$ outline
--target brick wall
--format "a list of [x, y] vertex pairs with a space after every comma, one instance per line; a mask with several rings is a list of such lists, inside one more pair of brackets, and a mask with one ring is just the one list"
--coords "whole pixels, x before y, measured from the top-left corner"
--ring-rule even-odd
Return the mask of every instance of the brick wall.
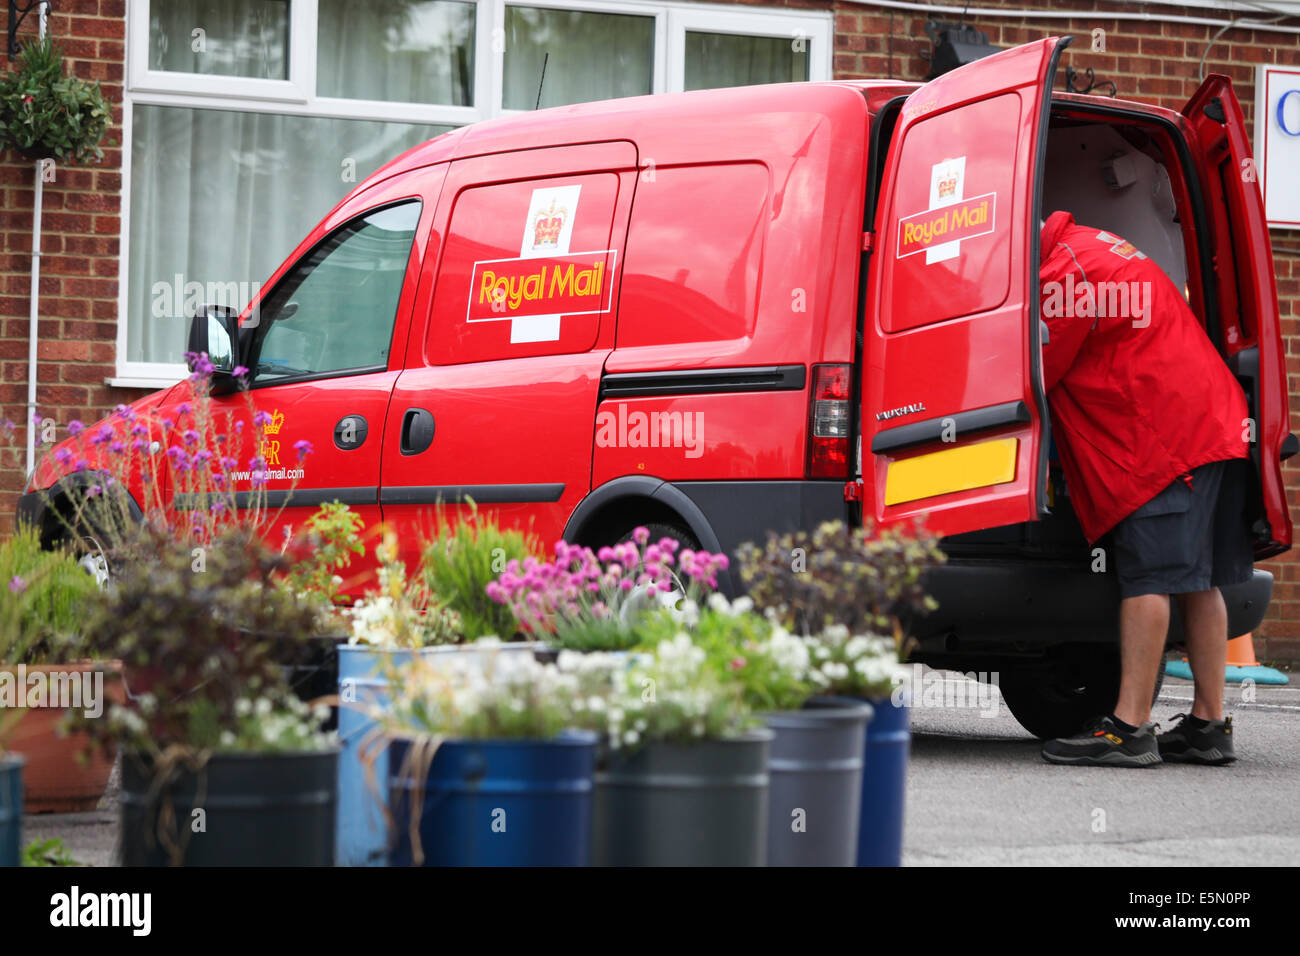
[[[124, 63], [125, 0], [60, 0], [50, 22], [51, 33], [63, 46], [76, 76], [98, 80], [115, 110], [103, 161], [95, 166], [58, 168], [54, 183], [45, 183], [40, 301], [41, 338], [38, 401], [42, 413], [62, 423], [72, 418], [92, 420], [118, 403], [139, 397], [141, 391], [109, 388], [103, 380], [113, 375], [117, 329], [121, 180], [121, 110]], [[1167, 14], [1220, 18], [1218, 10], [1159, 8], [1145, 4], [1096, 2], [1097, 13], [1071, 20], [994, 18], [971, 13], [967, 21], [988, 33], [992, 43], [1006, 47], [1051, 34], [1072, 33], [1078, 38], [1061, 63], [1082, 71], [1091, 65], [1099, 79], [1114, 80], [1122, 97], [1179, 109], [1198, 84], [1198, 62], [1204, 52], [1206, 72], [1222, 72], [1233, 78], [1253, 131], [1254, 67], [1258, 64], [1300, 65], [1300, 37], [1246, 29], [1228, 30], [1205, 52], [1217, 27], [1167, 22]], [[26, 388], [34, 164], [5, 153], [0, 162], [0, 409], [20, 425], [15, 444], [24, 447]], [[836, 78], [892, 76], [922, 81], [929, 67], [919, 54], [930, 47], [922, 16], [841, 0], [771, 0], [760, 5], [834, 11], [836, 22], [834, 69]], [[1270, 566], [1278, 578], [1271, 613], [1255, 643], [1261, 658], [1300, 661], [1300, 561], [1289, 555]], [[1292, 393], [1300, 391], [1300, 234], [1274, 232], [1273, 242]], [[0, 465], [0, 530], [8, 527], [23, 474], [8, 456]], [[976, 0], [975, 8], [1052, 7], [1043, 0]], [[1292, 506], [1300, 505], [1300, 459], [1286, 472]], [[1106, 31], [1106, 52], [1091, 53], [1089, 38], [1096, 27]], [[1106, 16], [1117, 11], [1152, 13], [1150, 21], [1125, 21]], [[36, 16], [30, 15], [21, 33], [34, 36]]]
[[[60, 0], [48, 22], [49, 31], [63, 49], [70, 72], [84, 79], [97, 80], [113, 107], [114, 122], [105, 139], [103, 162], [89, 166], [57, 166], [54, 181], [43, 183], [42, 244], [39, 314], [39, 367], [37, 400], [41, 413], [61, 423], [77, 417], [90, 422], [121, 401], [132, 401], [142, 392], [109, 388], [103, 381], [115, 373], [121, 185], [121, 111], [124, 65], [125, 0]], [[32, 228], [34, 201], [35, 164], [7, 151], [0, 158], [0, 395], [0, 411], [20, 426], [14, 437], [15, 453], [0, 456], [0, 529], [11, 527], [14, 500], [23, 480], [23, 455], [29, 418], [25, 412], [28, 366]], [[23, 23], [19, 39], [35, 38], [38, 18], [34, 10]]]
[[[1253, 140], [1255, 68], [1259, 64], [1300, 66], [1300, 36], [1246, 29], [1230, 29], [1209, 46], [1219, 27], [1167, 22], [1160, 14], [1222, 19], [1222, 11], [1120, 3], [1076, 4], [1096, 7], [1096, 14], [1074, 19], [995, 18], [971, 12], [965, 21], [988, 34], [991, 44], [1008, 47], [1050, 35], [1074, 34], [1075, 42], [1062, 56], [1061, 78], [1067, 65], [1082, 73], [1091, 66], [1098, 80], [1114, 80], [1120, 97], [1180, 109], [1200, 84], [1199, 60], [1205, 56], [1205, 74], [1220, 73], [1232, 78]], [[925, 17], [863, 4], [835, 0], [836, 26], [834, 68], [835, 78], [886, 77], [923, 81], [930, 67], [920, 56], [932, 46], [923, 29]], [[1261, 660], [1300, 662], [1300, 555], [1295, 550], [1266, 565], [1277, 578], [1269, 616], [1255, 636], [1255, 649]], [[1300, 232], [1271, 232], [1291, 395], [1300, 394]], [[1300, 518], [1300, 457], [1284, 469], [1293, 514]], [[1021, 9], [1053, 6], [1037, 0], [974, 0], [973, 8]], [[1117, 11], [1152, 13], [1152, 21], [1118, 20], [1105, 14]], [[1091, 52], [1092, 30], [1105, 30], [1105, 52]]]

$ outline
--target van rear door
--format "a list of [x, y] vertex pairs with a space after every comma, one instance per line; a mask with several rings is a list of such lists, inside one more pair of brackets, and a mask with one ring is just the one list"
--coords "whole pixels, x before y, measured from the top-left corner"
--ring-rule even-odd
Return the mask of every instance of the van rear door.
[[1049, 38], [985, 58], [942, 76], [916, 90], [903, 106], [883, 174], [868, 282], [862, 398], [864, 515], [886, 524], [927, 514], [929, 530], [950, 534], [1036, 519], [1046, 506], [1046, 401], [1042, 386], [1037, 275], [1040, 188], [1050, 92], [1060, 53], [1069, 39]]
[[1296, 451], [1295, 439], [1289, 439], [1288, 386], [1280, 327], [1273, 259], [1266, 219], [1242, 111], [1227, 76], [1210, 75], [1181, 111], [1193, 132], [1189, 144], [1207, 195], [1206, 206], [1216, 273], [1219, 336], [1230, 365], [1247, 393], [1252, 421], [1243, 422], [1243, 434], [1254, 437], [1250, 453], [1260, 479], [1263, 508], [1254, 525], [1256, 556], [1262, 559], [1284, 551], [1292, 544], [1292, 528], [1280, 463]]

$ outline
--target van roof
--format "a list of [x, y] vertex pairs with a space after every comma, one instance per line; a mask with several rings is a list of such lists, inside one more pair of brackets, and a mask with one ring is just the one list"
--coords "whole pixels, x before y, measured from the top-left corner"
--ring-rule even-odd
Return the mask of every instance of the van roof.
[[[725, 116], [769, 114], [779, 112], [843, 114], [845, 110], [874, 113], [892, 99], [912, 93], [924, 84], [890, 79], [855, 79], [834, 81], [773, 84], [610, 99], [515, 113], [469, 125], [437, 136], [396, 157], [361, 184], [358, 191], [378, 181], [415, 168], [466, 157], [516, 150], [635, 138], [639, 143], [670, 135], [694, 122]], [[1053, 102], [1100, 105], [1148, 114], [1177, 122], [1179, 113], [1149, 104], [1094, 95], [1053, 92]]]

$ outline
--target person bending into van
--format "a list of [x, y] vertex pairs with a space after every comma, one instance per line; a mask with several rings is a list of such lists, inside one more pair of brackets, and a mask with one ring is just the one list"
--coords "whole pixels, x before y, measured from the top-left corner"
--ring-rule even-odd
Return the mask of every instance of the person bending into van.
[[[1049, 329], [1042, 362], [1052, 424], [1071, 502], [1089, 543], [1106, 537], [1120, 587], [1121, 685], [1113, 713], [1099, 717], [1079, 735], [1045, 742], [1042, 756], [1053, 763], [1143, 767], [1170, 761], [1216, 764], [1233, 761], [1232, 724], [1222, 713], [1228, 620], [1220, 587], [1248, 580], [1254, 560], [1245, 513], [1246, 403], [1244, 393], [1178, 289], [1157, 265], [1121, 237], [1076, 223], [1068, 212], [1055, 212], [1043, 224], [1041, 234], [1041, 314]], [[1164, 734], [1150, 722], [1151, 703], [1169, 627], [1171, 594], [1181, 602], [1188, 656], [1196, 687], [1191, 712]]]

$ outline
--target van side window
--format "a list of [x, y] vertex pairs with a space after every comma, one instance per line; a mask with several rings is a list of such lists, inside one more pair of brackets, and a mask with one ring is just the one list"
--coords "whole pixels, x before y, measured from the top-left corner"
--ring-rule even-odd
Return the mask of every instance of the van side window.
[[387, 367], [395, 319], [421, 209], [420, 201], [411, 201], [370, 212], [345, 224], [312, 250], [286, 274], [262, 304], [254, 381], [259, 384], [312, 375]]
[[766, 236], [765, 214], [768, 200], [768, 169], [754, 162], [658, 169], [653, 187], [639, 187], [632, 213], [621, 291], [617, 348], [624, 348], [686, 342], [737, 340], [753, 332], [757, 308], [757, 292]]

